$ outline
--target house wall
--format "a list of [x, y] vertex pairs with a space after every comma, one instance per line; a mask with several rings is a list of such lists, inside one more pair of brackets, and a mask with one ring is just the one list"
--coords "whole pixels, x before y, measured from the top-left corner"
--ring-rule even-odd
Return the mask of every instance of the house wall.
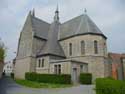
[[[49, 73], [49, 68], [50, 64], [49, 63], [49, 58], [50, 60], [49, 56], [45, 56], [37, 58], [36, 68], [36, 72], [39, 73], [43, 74], [46, 73], [44, 74]], [[38, 67], [39, 60], [40, 58], [42, 64], [42, 59], [44, 59], [44, 67]]]
[[13, 71], [13, 62], [6, 62], [4, 65], [3, 71], [4, 71], [7, 76], [11, 76], [10, 75]]
[[[55, 60], [55, 63], [54, 61], [50, 63], [50, 72], [51, 74], [55, 74], [55, 71], [54, 66], [56, 65], [58, 65], [56, 66], [61, 65], [61, 74], [70, 74], [71, 75], [71, 79], [73, 83], [76, 82], [78, 83], [79, 79], [80, 72], [81, 73], [87, 73], [88, 71], [88, 67], [87, 63], [85, 63], [74, 61], [68, 60], [60, 61], [62, 60], [58, 61]], [[76, 70], [76, 74], [74, 74], [74, 67]], [[74, 75], [76, 77], [77, 81], [74, 80]], [[83, 65], [83, 69], [81, 69], [81, 67], [79, 66]]]
[[[16, 58], [16, 62], [14, 68], [15, 78], [24, 79], [25, 75], [25, 72], [35, 72], [36, 60], [34, 53], [38, 51], [35, 49], [39, 48], [39, 45], [43, 44], [33, 37], [34, 35], [33, 29], [32, 26], [32, 21], [30, 13], [27, 18], [23, 28], [20, 34], [20, 36], [18, 44], [18, 49]], [[35, 47], [33, 46], [36, 45]], [[39, 43], [41, 44], [38, 44]]]
[[121, 59], [123, 60], [123, 68], [124, 78], [125, 80], [125, 58]]
[[35, 65], [36, 67], [35, 62], [35, 58], [31, 57], [25, 57], [27, 58], [17, 59], [16, 58], [15, 69], [14, 70], [15, 78], [24, 79], [25, 79], [25, 73], [28, 72], [35, 72]]
[[31, 15], [28, 15], [28, 16], [22, 30], [20, 34], [20, 37], [18, 43], [18, 48], [16, 60], [17, 58], [20, 59], [18, 58], [23, 58], [29, 56], [33, 55], [32, 54], [32, 46], [34, 33], [32, 32], [32, 28]]
[[66, 61], [64, 62], [52, 63], [50, 63], [50, 73], [53, 74], [54, 74], [54, 65], [59, 65], [60, 63], [61, 67], [61, 74], [71, 74], [71, 62], [70, 61]]
[[[71, 38], [61, 41], [60, 42], [61, 45], [67, 58], [71, 58], [76, 60], [79, 61], [84, 62], [88, 64], [88, 72], [92, 73], [93, 77], [93, 82], [96, 78], [100, 77], [104, 77], [108, 76], [109, 73], [105, 70], [108, 70], [104, 67], [108, 66], [105, 64], [105, 61], [107, 57], [107, 53], [106, 38], [105, 40], [102, 36], [94, 35], [85, 35], [83, 36], [78, 36]], [[83, 41], [84, 39], [85, 45], [85, 54], [81, 54], [81, 41]], [[95, 39], [98, 43], [98, 54], [95, 54], [94, 51], [94, 41]], [[70, 57], [69, 52], [69, 43], [72, 43], [72, 54]]]
[[[69, 58], [79, 56], [86, 56], [90, 55], [95, 56], [103, 56], [107, 57], [107, 53], [106, 38], [105, 40], [102, 36], [94, 35], [85, 35], [81, 36], [78, 36], [74, 37], [64, 40], [60, 41], [60, 43], [62, 47], [67, 58]], [[81, 47], [80, 44], [81, 46], [81, 41], [85, 40], [83, 41], [85, 41], [85, 54], [82, 55], [81, 52]], [[98, 42], [98, 54], [95, 54], [94, 51], [94, 40], [97, 40]], [[69, 55], [69, 43], [72, 43], [72, 50], [73, 48], [72, 56]]]

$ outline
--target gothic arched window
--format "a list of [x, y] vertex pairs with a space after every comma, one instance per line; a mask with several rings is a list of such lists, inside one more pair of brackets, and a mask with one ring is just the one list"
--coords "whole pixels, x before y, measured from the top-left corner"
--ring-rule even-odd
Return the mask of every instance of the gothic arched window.
[[85, 54], [85, 42], [83, 41], [81, 41], [81, 54]]
[[39, 59], [38, 62], [38, 67], [42, 66], [41, 65], [41, 59]]
[[98, 54], [98, 43], [95, 39], [94, 44], [94, 53], [97, 54]]
[[72, 43], [69, 43], [69, 54], [71, 57], [72, 53]]
[[44, 67], [44, 59], [42, 59], [42, 67]]

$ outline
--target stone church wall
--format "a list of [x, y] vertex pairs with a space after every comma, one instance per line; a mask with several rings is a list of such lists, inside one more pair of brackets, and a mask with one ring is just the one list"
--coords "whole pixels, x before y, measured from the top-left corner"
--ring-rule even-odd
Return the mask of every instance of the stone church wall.
[[[107, 54], [107, 50], [106, 41], [102, 36], [94, 35], [85, 35], [81, 36], [78, 36], [64, 40], [60, 41], [60, 43], [62, 47], [67, 58], [79, 56], [85, 56], [89, 55], [98, 56], [105, 56], [106, 58]], [[94, 54], [94, 40], [97, 40], [98, 42], [98, 54]], [[81, 52], [81, 48], [80, 44], [81, 46], [81, 41], [85, 41], [85, 54], [82, 55]], [[73, 53], [72, 51], [72, 56], [69, 56], [69, 43], [72, 43], [72, 49]]]
[[14, 70], [15, 78], [24, 79], [25, 77], [25, 72], [30, 72], [30, 68], [31, 64], [30, 66], [31, 61], [31, 57], [25, 57], [27, 58], [17, 59], [16, 58], [15, 69]]
[[52, 74], [56, 73], [54, 71], [54, 65], [59, 65], [60, 63], [61, 67], [61, 74], [71, 74], [71, 62], [69, 61], [65, 61], [63, 62], [59, 62], [55, 63], [57, 62], [53, 63], [50, 62], [50, 73]]
[[[99, 77], [104, 77], [108, 75], [104, 72], [106, 72], [106, 68], [105, 59], [107, 56], [107, 50], [106, 41], [102, 36], [94, 35], [84, 35], [82, 36], [78, 36], [74, 37], [61, 41], [60, 42], [61, 45], [67, 58], [71, 58], [76, 60], [79, 61], [83, 62], [88, 64], [88, 72], [92, 73], [93, 75], [93, 80], [94, 80]], [[84, 41], [85, 43], [85, 54], [81, 54], [81, 41]], [[98, 43], [98, 52], [96, 55], [94, 52], [94, 43], [95, 39]], [[69, 43], [72, 43], [72, 54], [70, 57], [69, 52]]]
[[[46, 73], [44, 74], [49, 73], [49, 66], [50, 68], [49, 59], [50, 59], [49, 56], [45, 56], [37, 58], [36, 67], [36, 72], [39, 73]], [[44, 67], [38, 67], [39, 65], [38, 66], [39, 60], [40, 58], [42, 64], [42, 59], [44, 59]]]
[[17, 54], [17, 58], [23, 58], [27, 56], [31, 56], [32, 52], [32, 46], [33, 34], [31, 24], [31, 19], [28, 15], [28, 17], [21, 32], [19, 41]]

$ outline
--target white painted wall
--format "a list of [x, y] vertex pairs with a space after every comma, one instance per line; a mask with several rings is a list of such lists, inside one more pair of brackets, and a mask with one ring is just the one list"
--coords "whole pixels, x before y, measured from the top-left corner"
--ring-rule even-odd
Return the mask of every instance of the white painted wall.
[[14, 62], [8, 61], [10, 62], [6, 62], [4, 65], [3, 72], [6, 72], [4, 73], [8, 76], [10, 76], [10, 75], [13, 71], [13, 66], [14, 68], [13, 63]]

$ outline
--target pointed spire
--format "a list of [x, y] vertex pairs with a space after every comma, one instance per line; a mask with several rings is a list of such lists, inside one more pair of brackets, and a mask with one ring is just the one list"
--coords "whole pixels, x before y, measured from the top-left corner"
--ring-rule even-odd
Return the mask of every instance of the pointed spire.
[[32, 12], [32, 16], [35, 16], [35, 9], [33, 8]]
[[28, 16], [29, 15], [33, 14], [32, 13], [30, 9]]
[[85, 15], [87, 12], [86, 7], [84, 10]]
[[55, 12], [54, 21], [59, 21], [59, 14], [58, 5], [57, 3], [57, 7]]

